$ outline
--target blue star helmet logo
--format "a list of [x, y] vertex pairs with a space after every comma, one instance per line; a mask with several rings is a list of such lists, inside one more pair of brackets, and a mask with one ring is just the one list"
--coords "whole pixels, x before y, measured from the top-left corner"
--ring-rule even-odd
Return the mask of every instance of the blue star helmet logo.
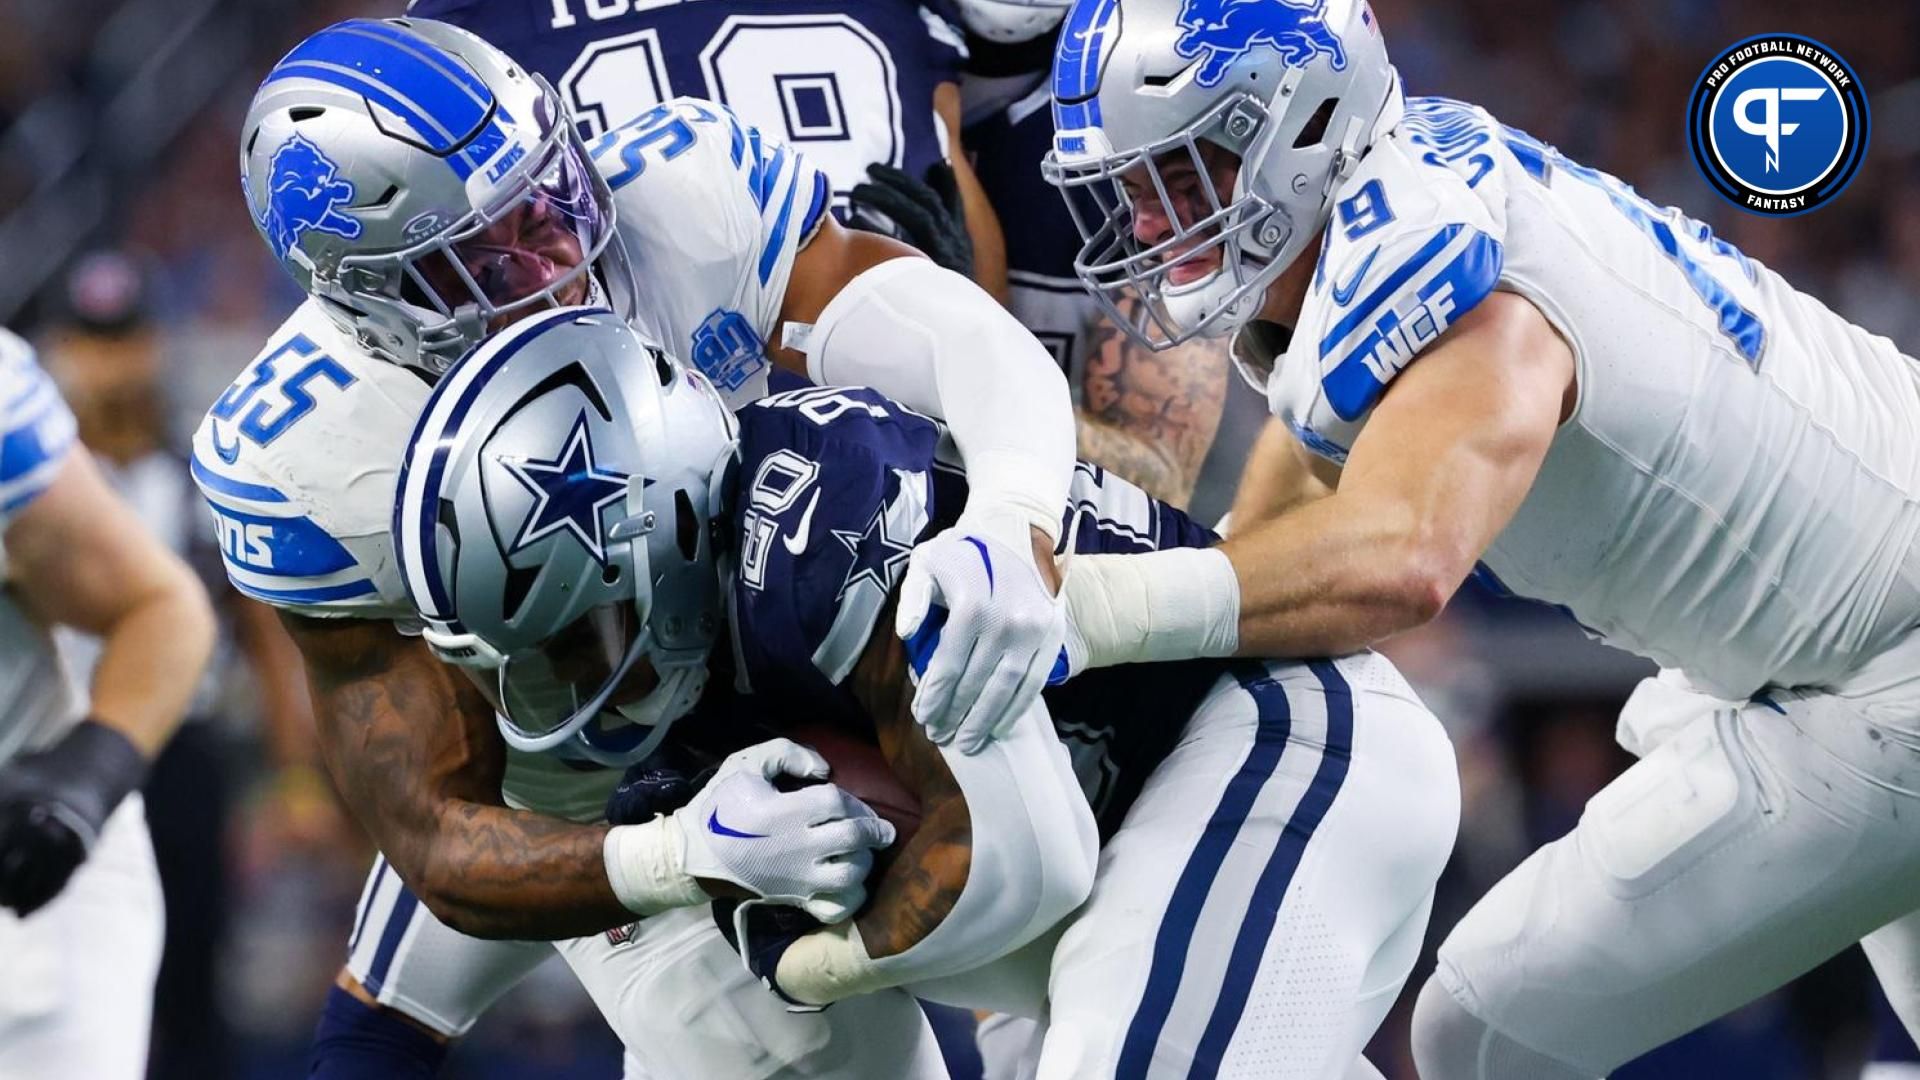
[[296, 134], [275, 151], [270, 163], [265, 204], [256, 222], [277, 256], [284, 260], [308, 233], [318, 231], [353, 240], [362, 234], [363, 223], [337, 208], [352, 201], [356, 189], [351, 182], [338, 178], [338, 166], [306, 137]]
[[562, 529], [573, 534], [601, 565], [607, 563], [601, 517], [603, 508], [626, 497], [629, 474], [595, 465], [585, 410], [581, 411], [557, 456], [551, 460], [503, 459], [503, 464], [536, 498], [512, 545], [510, 555]]
[[1289, 67], [1303, 67], [1324, 54], [1335, 71], [1344, 70], [1347, 63], [1344, 45], [1326, 21], [1327, 0], [1185, 0], [1177, 20], [1184, 33], [1175, 41], [1175, 51], [1184, 58], [1203, 58], [1194, 82], [1206, 88], [1219, 84], [1235, 61], [1263, 44], [1278, 51]]

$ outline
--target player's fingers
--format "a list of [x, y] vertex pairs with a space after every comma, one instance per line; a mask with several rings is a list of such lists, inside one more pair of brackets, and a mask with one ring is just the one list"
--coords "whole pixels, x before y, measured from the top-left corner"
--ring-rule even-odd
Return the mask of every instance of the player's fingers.
[[864, 848], [883, 849], [892, 845], [898, 836], [893, 824], [876, 815], [870, 818], [855, 818], [846, 823], [854, 827], [856, 841]]
[[908, 567], [899, 589], [896, 609], [895, 632], [903, 641], [918, 631], [933, 602], [935, 585], [924, 558], [917, 551], [909, 558]]
[[[954, 706], [954, 689], [960, 674], [973, 654], [972, 642], [944, 641], [915, 689], [912, 708], [915, 719], [921, 724], [929, 739], [937, 745], [946, 745], [952, 739], [963, 712]], [[956, 650], [965, 648], [965, 652], [956, 656]]]
[[861, 885], [851, 889], [839, 891], [832, 894], [821, 894], [803, 901], [800, 906], [807, 914], [823, 923], [831, 925], [849, 918], [865, 901], [865, 889]]
[[862, 815], [866, 810], [863, 803], [831, 784], [818, 784], [783, 794], [783, 813], [790, 816], [788, 820], [796, 819], [808, 828], [816, 828], [824, 824]]
[[838, 864], [851, 863], [858, 864], [860, 876], [871, 866], [874, 834], [863, 821], [841, 820], [814, 827], [809, 833], [809, 842], [815, 846], [818, 853], [815, 857], [822, 864], [830, 862]]
[[830, 766], [824, 757], [814, 750], [785, 738], [778, 738], [756, 745], [745, 752], [754, 755], [754, 762], [763, 778], [771, 781], [783, 775], [809, 779], [825, 779], [830, 773]]

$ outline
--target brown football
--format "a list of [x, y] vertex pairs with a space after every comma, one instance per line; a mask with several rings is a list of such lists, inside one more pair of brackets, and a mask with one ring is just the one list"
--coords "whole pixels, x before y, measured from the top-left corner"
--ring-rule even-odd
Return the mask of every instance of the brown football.
[[898, 835], [890, 851], [897, 852], [921, 825], [921, 809], [918, 800], [894, 775], [878, 747], [860, 737], [817, 722], [807, 722], [787, 729], [782, 733], [797, 742], [812, 747], [826, 759], [832, 768], [831, 781], [862, 800], [896, 828]]

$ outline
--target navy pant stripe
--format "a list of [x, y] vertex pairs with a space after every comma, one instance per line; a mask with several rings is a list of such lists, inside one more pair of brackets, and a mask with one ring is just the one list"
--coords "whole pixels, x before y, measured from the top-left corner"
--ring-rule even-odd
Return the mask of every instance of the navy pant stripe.
[[377, 856], [375, 869], [371, 884], [367, 888], [366, 896], [353, 932], [348, 943], [349, 956], [357, 949], [372, 911], [378, 901], [380, 890], [389, 867], [383, 856]]
[[1230, 669], [1256, 703], [1257, 725], [1253, 747], [1229, 783], [1177, 881], [1155, 939], [1146, 987], [1126, 1032], [1116, 1068], [1117, 1079], [1145, 1077], [1175, 1000], [1199, 914], [1235, 839], [1266, 782], [1277, 767], [1290, 730], [1290, 714], [1284, 688], [1270, 678], [1263, 664], [1237, 662]]
[[1321, 761], [1312, 780], [1255, 885], [1248, 911], [1234, 944], [1216, 1003], [1196, 1051], [1188, 1076], [1197, 1080], [1215, 1077], [1241, 1017], [1281, 907], [1306, 848], [1342, 786], [1350, 764], [1353, 734], [1352, 698], [1350, 688], [1331, 660], [1308, 663], [1324, 688], [1327, 705], [1327, 735]]
[[363, 985], [370, 994], [378, 995], [392, 964], [394, 957], [418, 906], [417, 898], [396, 875], [396, 880], [399, 890], [383, 931], [377, 950]]

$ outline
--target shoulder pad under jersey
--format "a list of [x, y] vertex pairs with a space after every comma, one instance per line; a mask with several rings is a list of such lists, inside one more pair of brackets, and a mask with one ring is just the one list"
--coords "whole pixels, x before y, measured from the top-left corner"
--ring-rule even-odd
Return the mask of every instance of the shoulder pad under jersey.
[[637, 280], [640, 308], [635, 319], [671, 352], [701, 369], [734, 408], [766, 393], [766, 343], [777, 322], [795, 256], [819, 226], [828, 209], [830, 190], [826, 177], [785, 144], [765, 136], [721, 105], [679, 97], [596, 139], [589, 149], [615, 195], [618, 229]]
[[414, 614], [397, 569], [390, 534], [398, 471], [409, 437], [431, 388], [418, 374], [365, 353], [339, 334], [313, 300], [302, 305], [211, 407], [192, 438], [191, 473], [210, 506], [227, 573], [238, 591], [262, 602], [302, 614], [410, 620]]
[[47, 489], [75, 440], [75, 419], [52, 380], [38, 364], [33, 346], [13, 333], [0, 328], [0, 531], [4, 531], [12, 516]]
[[819, 705], [850, 704], [838, 688], [856, 663], [905, 568], [907, 556], [932, 518], [929, 473], [940, 437], [939, 425], [867, 389], [809, 388], [767, 397], [740, 412], [740, 459], [731, 514], [738, 539], [737, 564], [732, 575], [732, 623], [744, 690], [801, 694]]
[[1391, 380], [1496, 287], [1502, 273], [1506, 220], [1503, 182], [1492, 146], [1484, 156], [1475, 150], [1494, 138], [1486, 126], [1464, 128], [1466, 142], [1443, 154], [1424, 143], [1418, 120], [1405, 122], [1379, 142], [1339, 190], [1303, 308], [1285, 358], [1268, 387], [1271, 406], [1318, 453], [1339, 458]]

